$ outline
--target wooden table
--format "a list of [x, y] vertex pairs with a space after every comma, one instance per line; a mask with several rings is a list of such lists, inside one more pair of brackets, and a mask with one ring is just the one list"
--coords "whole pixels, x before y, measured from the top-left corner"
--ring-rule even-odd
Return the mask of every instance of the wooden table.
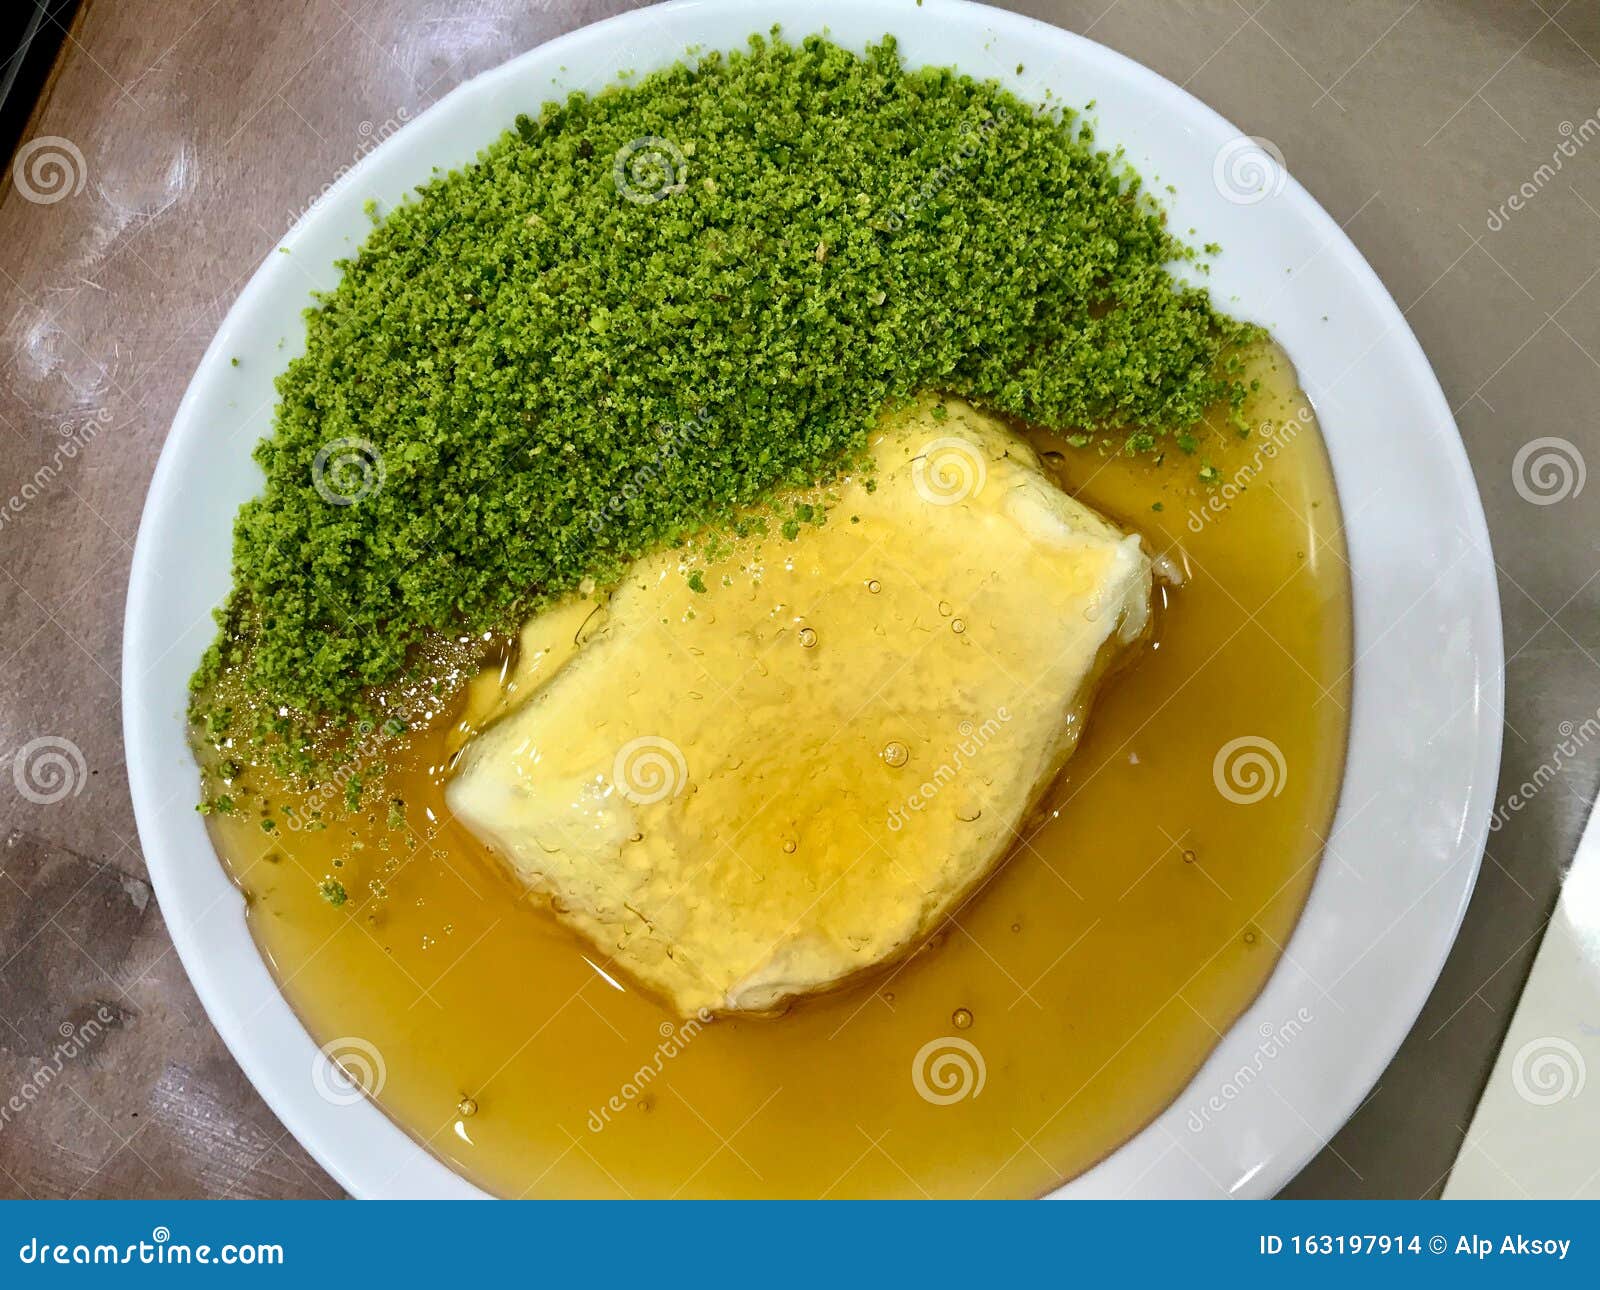
[[[20, 1196], [327, 1196], [338, 1192], [253, 1093], [200, 1010], [151, 897], [128, 800], [118, 711], [122, 597], [146, 485], [174, 409], [206, 343], [246, 278], [338, 170], [461, 81], [551, 36], [630, 6], [538, 0], [87, 1], [24, 140], [41, 143], [0, 194], [0, 607], [6, 663], [0, 685], [0, 1194]], [[1600, 485], [1552, 506], [1529, 505], [1511, 486], [1514, 454], [1534, 436], [1561, 436], [1600, 466], [1600, 61], [1600, 7], [1577, 0], [1364, 0], [1341, 6], [1314, 0], [1035, 0], [1016, 6], [1129, 53], [1280, 147], [1295, 174], [1345, 227], [1399, 300], [1437, 368], [1480, 478], [1501, 571], [1508, 651], [1505, 792], [1533, 777], [1600, 702]], [[1600, 774], [1600, 741], [1584, 746], [1492, 842], [1462, 936], [1415, 1031], [1367, 1104], [1288, 1190], [1294, 1196], [1412, 1196], [1436, 1193], [1450, 1165], [1546, 920]], [[82, 752], [62, 800], [38, 803], [16, 792], [9, 767], [23, 747], [51, 736]]]

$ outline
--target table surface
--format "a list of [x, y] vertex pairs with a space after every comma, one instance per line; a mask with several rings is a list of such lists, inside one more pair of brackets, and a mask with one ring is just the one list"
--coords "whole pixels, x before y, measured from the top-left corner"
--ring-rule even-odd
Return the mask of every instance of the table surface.
[[[463, 80], [556, 34], [631, 7], [615, 0], [297, 0], [278, 4], [87, 0], [25, 138], [67, 140], [68, 187], [54, 202], [36, 152], [33, 198], [8, 175], [0, 196], [0, 599], [7, 663], [0, 675], [0, 768], [29, 742], [52, 735], [82, 750], [82, 790], [55, 803], [32, 803], [0, 779], [0, 1093], [17, 1098], [0, 1118], [0, 1196], [329, 1196], [339, 1191], [259, 1100], [209, 1025], [177, 959], [148, 884], [129, 802], [118, 713], [122, 602], [145, 489], [175, 407], [211, 335], [247, 277], [326, 182], [393, 122], [409, 119]], [[1528, 780], [1543, 788], [1494, 835], [1459, 941], [1413, 1033], [1356, 1116], [1286, 1190], [1295, 1197], [1416, 1197], [1440, 1191], [1506, 1027], [1594, 795], [1599, 747], [1583, 734], [1600, 701], [1600, 483], [1553, 504], [1532, 504], [1514, 484], [1518, 450], [1535, 438], [1556, 438], [1575, 467], [1600, 449], [1600, 6], [1581, 0], [1185, 0], [1038, 0], [1013, 6], [1118, 49], [1189, 89], [1246, 131], [1272, 139], [1299, 180], [1346, 229], [1400, 303], [1433, 363], [1458, 420], [1489, 514], [1505, 617], [1508, 711], [1501, 799]], [[55, 1060], [70, 1026], [86, 1039]]]

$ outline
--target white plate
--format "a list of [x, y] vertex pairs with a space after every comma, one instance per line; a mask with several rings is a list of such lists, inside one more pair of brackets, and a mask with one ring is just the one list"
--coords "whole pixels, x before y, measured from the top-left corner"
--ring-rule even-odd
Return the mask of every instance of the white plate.
[[[1321, 419], [1345, 511], [1354, 591], [1356, 668], [1348, 769], [1332, 840], [1303, 917], [1266, 989], [1173, 1106], [1135, 1138], [1059, 1195], [1264, 1196], [1277, 1191], [1351, 1114], [1407, 1034], [1442, 965], [1475, 881], [1496, 779], [1503, 698], [1499, 607], [1487, 532], [1466, 456], [1433, 373], [1393, 300], [1339, 228], [1303, 189], [1239, 143], [1241, 132], [1168, 81], [1096, 44], [1032, 20], [968, 3], [902, 0], [692, 0], [619, 16], [549, 43], [463, 85], [374, 151], [302, 219], [251, 280], [219, 330], [181, 403], [151, 486], [130, 579], [124, 654], [124, 723], [131, 789], [148, 866], [173, 939], [212, 1021], [277, 1116], [342, 1185], [359, 1196], [462, 1196], [479, 1194], [367, 1103], [331, 1106], [312, 1084], [317, 1048], [278, 993], [245, 927], [243, 902], [218, 863], [193, 804], [198, 786], [183, 722], [186, 682], [213, 630], [209, 612], [228, 591], [231, 518], [260, 483], [249, 449], [270, 427], [273, 377], [300, 347], [308, 289], [334, 285], [334, 264], [365, 237], [367, 199], [391, 205], [434, 170], [467, 162], [524, 111], [571, 88], [596, 89], [622, 68], [648, 70], [674, 62], [690, 44], [727, 48], [780, 21], [791, 38], [821, 29], [856, 50], [892, 30], [909, 64], [951, 64], [1039, 101], [1047, 88], [1072, 105], [1094, 100], [1102, 145], [1122, 145], [1141, 173], [1175, 185], [1174, 226], [1226, 245], [1210, 283], [1226, 307], [1268, 325], [1293, 358]], [[1307, 1013], [1315, 1019], [1282, 1042], [1266, 1038]]]

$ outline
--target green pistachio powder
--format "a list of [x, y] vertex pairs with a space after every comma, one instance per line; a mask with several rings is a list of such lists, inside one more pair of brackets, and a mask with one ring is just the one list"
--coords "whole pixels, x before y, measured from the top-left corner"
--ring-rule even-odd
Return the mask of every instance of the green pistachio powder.
[[[791, 46], [774, 33], [741, 52], [715, 55], [523, 117], [472, 164], [434, 179], [379, 221], [334, 288], [307, 311], [307, 350], [279, 377], [275, 431], [255, 449], [267, 486], [236, 517], [233, 594], [220, 614], [221, 632], [194, 678], [194, 713], [213, 742], [309, 748], [308, 730], [374, 716], [366, 695], [415, 669], [419, 643], [441, 632], [500, 630], [588, 577], [603, 585], [637, 555], [726, 517], [777, 486], [816, 484], [850, 465], [880, 411], [930, 387], [1039, 424], [1093, 434], [1135, 453], [1169, 440], [1194, 452], [1191, 430], [1210, 407], [1243, 404], [1238, 349], [1259, 333], [1217, 312], [1204, 290], [1177, 284], [1167, 266], [1195, 253], [1166, 232], [1163, 214], [1118, 157], [1095, 151], [1090, 130], [1071, 110], [1039, 108], [948, 69], [905, 70], [889, 37], [861, 57], [814, 36]], [[226, 673], [250, 699], [247, 722], [215, 683]]]

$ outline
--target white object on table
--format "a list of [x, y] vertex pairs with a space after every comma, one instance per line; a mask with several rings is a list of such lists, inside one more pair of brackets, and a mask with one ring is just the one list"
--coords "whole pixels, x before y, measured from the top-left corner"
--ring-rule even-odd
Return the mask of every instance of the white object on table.
[[1443, 1195], [1447, 1199], [1600, 1199], [1600, 1160], [1595, 1149], [1600, 1140], [1600, 814], [1590, 818], [1502, 1048]]

